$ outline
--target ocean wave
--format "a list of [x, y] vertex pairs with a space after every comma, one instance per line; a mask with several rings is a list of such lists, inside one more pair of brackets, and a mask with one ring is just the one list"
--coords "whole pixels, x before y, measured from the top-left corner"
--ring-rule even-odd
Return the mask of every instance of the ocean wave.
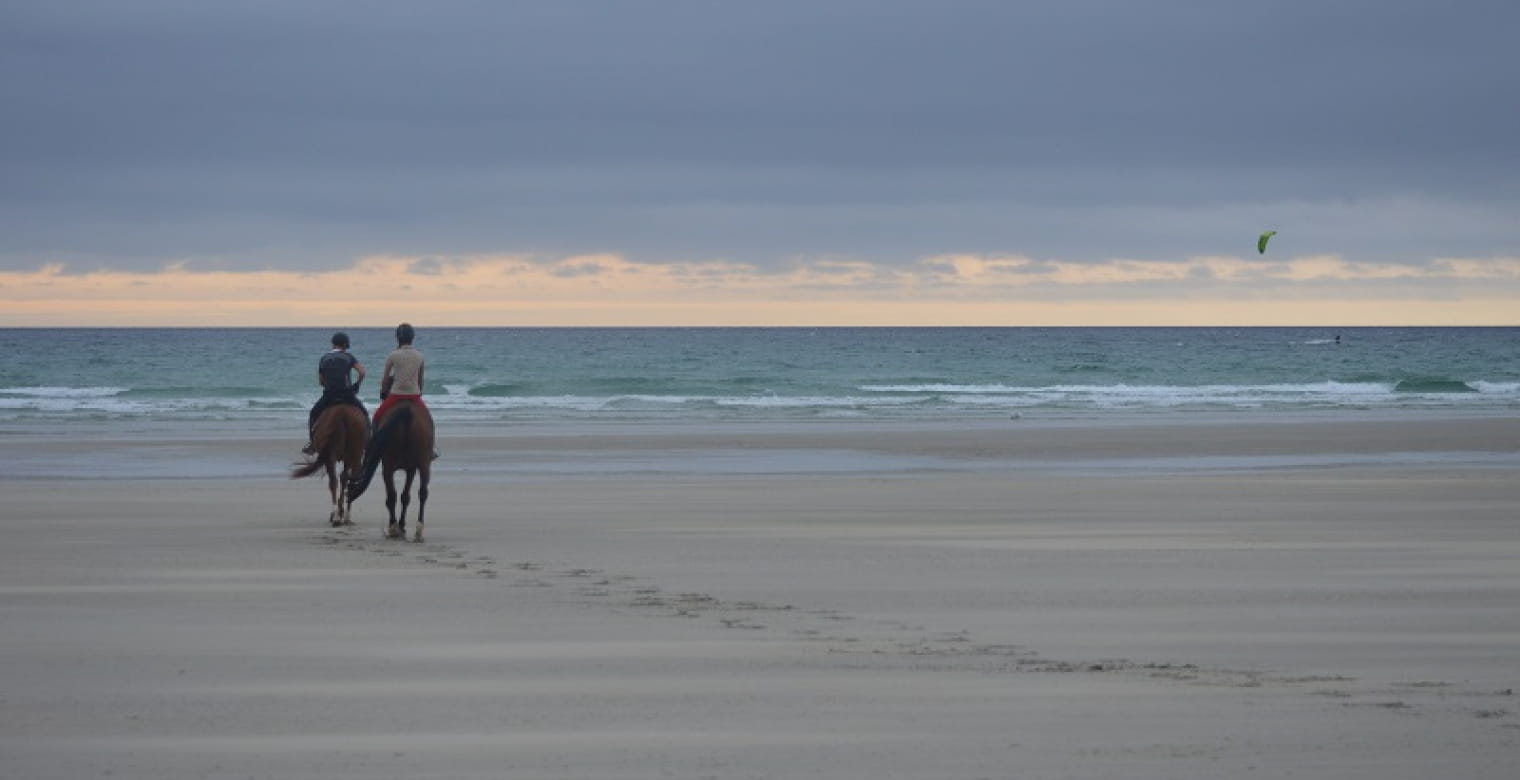
[[[734, 420], [857, 418], [904, 419], [943, 417], [980, 417], [1049, 410], [1055, 413], [1121, 411], [1254, 410], [1412, 408], [1510, 408], [1520, 403], [1520, 381], [1459, 381], [1438, 376], [1370, 381], [1370, 374], [1353, 381], [1181, 385], [1106, 383], [1032, 384], [945, 381], [928, 377], [899, 383], [872, 383], [838, 388], [838, 393], [810, 386], [785, 392], [709, 392], [701, 384], [675, 391], [640, 393], [571, 392], [541, 393], [522, 383], [450, 384], [427, 396], [428, 404], [440, 418], [451, 420], [659, 419]], [[169, 387], [134, 389], [114, 386], [80, 387], [36, 385], [0, 388], [0, 419], [74, 418], [79, 419], [293, 420], [301, 418], [317, 395], [311, 390], [280, 393], [254, 387]]]
[[0, 388], [0, 413], [9, 418], [36, 417], [68, 417], [79, 419], [149, 418], [159, 415], [182, 419], [217, 419], [252, 412], [265, 412], [283, 415], [298, 408], [308, 408], [310, 403], [288, 396], [279, 396], [258, 388], [193, 388], [189, 387], [157, 388], [38, 386]]
[[908, 397], [876, 398], [869, 398], [854, 396], [756, 396], [752, 397], [735, 397], [714, 399], [719, 406], [759, 408], [834, 407], [858, 408], [901, 406], [919, 403], [925, 399]]
[[859, 391], [886, 393], [919, 393], [989, 395], [1037, 395], [1068, 394], [1140, 396], [1160, 397], [1179, 395], [1197, 396], [1201, 395], [1225, 397], [1247, 393], [1372, 395], [1392, 392], [1392, 383], [1324, 381], [1326, 382], [1254, 385], [1136, 385], [1120, 383], [1113, 384], [1016, 386], [1000, 384], [916, 384], [859, 386]]
[[112, 397], [127, 392], [130, 388], [116, 387], [76, 387], [54, 386], [33, 386], [31, 387], [12, 387], [0, 388], [0, 398], [89, 398]]
[[[1363, 406], [1418, 401], [1417, 395], [1396, 391], [1393, 383], [1350, 383], [1329, 381], [1291, 384], [1181, 386], [1169, 385], [1051, 385], [1023, 387], [991, 384], [862, 385], [858, 394], [756, 394], [748, 395], [656, 394], [520, 396], [482, 396], [469, 393], [451, 393], [429, 398], [430, 407], [442, 411], [470, 412], [493, 411], [502, 414], [560, 412], [583, 414], [620, 414], [725, 411], [737, 414], [762, 415], [772, 412], [789, 414], [801, 410], [842, 410], [889, 415], [911, 410], [977, 413], [1037, 408], [1068, 409], [1143, 409], [1305, 407]], [[1520, 395], [1513, 385], [1494, 385], [1493, 395]]]
[[878, 398], [889, 398], [904, 394], [929, 393], [956, 407], [1017, 410], [1038, 407], [1110, 410], [1216, 408], [1227, 409], [1370, 407], [1437, 406], [1458, 403], [1461, 395], [1482, 396], [1471, 399], [1477, 405], [1520, 401], [1520, 382], [1462, 382], [1438, 378], [1421, 380], [1333, 381], [1294, 383], [1180, 385], [1108, 384], [1059, 384], [1023, 386], [981, 383], [971, 384], [939, 383], [861, 385], [859, 391], [883, 394]]
[[[528, 388], [525, 384], [517, 383], [486, 383], [464, 389], [464, 393], [471, 396], [484, 397], [510, 397], [518, 395]], [[450, 392], [453, 392], [453, 387], [449, 386]]]
[[125, 389], [118, 396], [125, 398], [170, 399], [205, 398], [221, 398], [238, 400], [269, 396], [271, 391], [265, 388], [242, 386], [156, 386]]
[[634, 395], [621, 395], [592, 401], [595, 409], [633, 411], [644, 410], [651, 411], [670, 411], [681, 407], [713, 405], [713, 399], [688, 396]]
[[282, 410], [297, 409], [306, 410], [310, 408], [310, 405], [299, 401], [289, 399], [261, 400], [250, 399], [246, 401], [247, 407], [251, 409], [276, 410]]
[[883, 385], [865, 385], [857, 387], [858, 391], [877, 393], [992, 393], [1013, 393], [1033, 391], [1038, 388], [1009, 386], [1001, 384], [957, 384], [945, 382], [897, 384]]
[[604, 397], [572, 395], [537, 396], [489, 395], [473, 395], [466, 390], [426, 396], [426, 402], [430, 409], [463, 412], [495, 412], [519, 409], [561, 409], [573, 411], [593, 411], [603, 407], [608, 399]]
[[1479, 391], [1463, 381], [1442, 377], [1414, 377], [1399, 381], [1394, 388], [1394, 392], [1407, 393], [1474, 393]]

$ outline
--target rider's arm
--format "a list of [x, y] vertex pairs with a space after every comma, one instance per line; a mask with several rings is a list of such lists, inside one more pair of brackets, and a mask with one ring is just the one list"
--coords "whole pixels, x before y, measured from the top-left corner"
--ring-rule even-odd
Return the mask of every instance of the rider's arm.
[[356, 360], [353, 365], [353, 370], [357, 372], [359, 382], [362, 382], [366, 375], [366, 371], [362, 364]]
[[380, 396], [383, 401], [389, 394], [394, 380], [394, 365], [388, 357], [383, 370], [383, 375], [380, 388]]
[[419, 394], [423, 392], [425, 371], [425, 365], [419, 366], [418, 373], [418, 388]]

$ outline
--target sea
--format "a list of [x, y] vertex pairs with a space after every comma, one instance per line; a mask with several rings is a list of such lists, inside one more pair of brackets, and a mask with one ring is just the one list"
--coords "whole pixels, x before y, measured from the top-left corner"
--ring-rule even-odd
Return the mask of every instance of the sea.
[[[542, 328], [420, 327], [416, 344], [427, 355], [426, 400], [442, 427], [662, 422], [699, 424], [1050, 419], [1184, 418], [1198, 415], [1309, 416], [1351, 412], [1430, 415], [1520, 412], [1520, 328], [1223, 328], [1006, 328], [998, 327], [744, 328]], [[308, 408], [319, 395], [315, 369], [333, 331], [328, 328], [12, 328], [0, 332], [0, 432], [142, 424], [302, 430]], [[353, 328], [352, 351], [371, 373], [360, 395], [374, 407], [384, 357], [395, 344], [390, 328]]]

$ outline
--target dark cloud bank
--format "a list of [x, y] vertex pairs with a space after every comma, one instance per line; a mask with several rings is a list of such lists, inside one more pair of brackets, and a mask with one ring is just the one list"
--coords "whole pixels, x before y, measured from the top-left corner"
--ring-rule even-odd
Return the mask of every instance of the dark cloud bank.
[[37, 2], [0, 6], [0, 167], [0, 268], [25, 269], [61, 259], [71, 268], [152, 268], [188, 258], [194, 267], [332, 268], [367, 253], [622, 252], [637, 260], [728, 258], [765, 265], [798, 257], [843, 256], [898, 263], [936, 252], [1014, 253], [1072, 260], [1248, 253], [1256, 230], [1281, 229], [1275, 249], [1389, 262], [1516, 254], [1520, 116], [1513, 106], [1520, 5], [1513, 2], [1083, 2], [896, 2], [889, 0], [602, 2]]

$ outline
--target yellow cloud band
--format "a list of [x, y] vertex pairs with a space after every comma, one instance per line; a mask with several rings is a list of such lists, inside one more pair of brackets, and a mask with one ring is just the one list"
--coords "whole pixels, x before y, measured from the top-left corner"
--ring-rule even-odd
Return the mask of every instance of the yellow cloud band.
[[1230, 257], [1201, 257], [1167, 263], [1121, 259], [1094, 264], [1037, 260], [1021, 256], [939, 255], [903, 267], [850, 259], [808, 259], [774, 271], [722, 260], [682, 263], [635, 263], [613, 253], [543, 260], [523, 255], [447, 257], [368, 257], [336, 271], [197, 271], [180, 262], [155, 272], [104, 271], [72, 274], [56, 263], [28, 272], [0, 272], [0, 325], [149, 325], [388, 324], [399, 317], [441, 325], [920, 325], [1515, 324], [1520, 317], [1520, 258], [1438, 259], [1414, 266], [1358, 263], [1331, 256], [1262, 261]]

